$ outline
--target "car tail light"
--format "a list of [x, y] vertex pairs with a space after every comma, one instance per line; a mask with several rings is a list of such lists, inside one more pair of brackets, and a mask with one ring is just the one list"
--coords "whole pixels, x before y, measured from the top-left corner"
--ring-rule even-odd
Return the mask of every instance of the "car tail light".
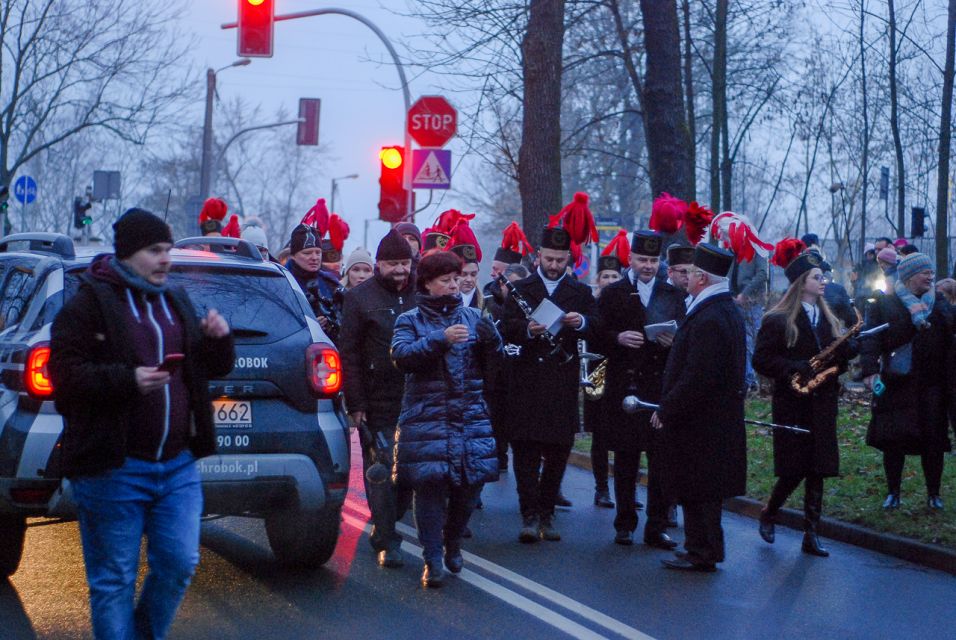
[[49, 344], [40, 344], [35, 346], [28, 352], [24, 372], [24, 384], [27, 391], [33, 397], [44, 399], [52, 396], [54, 389], [48, 374], [47, 366], [51, 355], [51, 350]]
[[342, 385], [342, 372], [340, 355], [336, 349], [326, 343], [317, 343], [309, 346], [306, 353], [307, 372], [310, 383], [314, 392], [319, 395], [330, 396], [339, 392]]

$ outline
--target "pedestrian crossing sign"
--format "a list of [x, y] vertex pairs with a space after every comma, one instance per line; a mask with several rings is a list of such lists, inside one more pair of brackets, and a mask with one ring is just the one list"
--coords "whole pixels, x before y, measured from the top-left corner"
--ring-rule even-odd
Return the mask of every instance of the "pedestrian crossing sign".
[[412, 189], [450, 189], [451, 183], [451, 150], [426, 148], [413, 150], [412, 165]]

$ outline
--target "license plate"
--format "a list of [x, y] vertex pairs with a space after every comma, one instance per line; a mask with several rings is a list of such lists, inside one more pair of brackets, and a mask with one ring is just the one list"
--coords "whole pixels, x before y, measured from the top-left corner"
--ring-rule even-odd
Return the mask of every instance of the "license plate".
[[248, 401], [218, 400], [213, 400], [213, 414], [215, 426], [219, 428], [232, 429], [252, 429], [252, 403]]

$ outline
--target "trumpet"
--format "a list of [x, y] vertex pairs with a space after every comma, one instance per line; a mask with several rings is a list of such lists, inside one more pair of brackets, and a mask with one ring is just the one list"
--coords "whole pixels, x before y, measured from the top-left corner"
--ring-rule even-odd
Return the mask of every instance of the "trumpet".
[[836, 360], [836, 351], [847, 341], [860, 333], [864, 323], [859, 311], [854, 308], [857, 321], [844, 335], [832, 342], [829, 346], [809, 360], [813, 375], [806, 380], [798, 373], [791, 374], [790, 385], [793, 390], [802, 395], [808, 395], [838, 373], [839, 365]]

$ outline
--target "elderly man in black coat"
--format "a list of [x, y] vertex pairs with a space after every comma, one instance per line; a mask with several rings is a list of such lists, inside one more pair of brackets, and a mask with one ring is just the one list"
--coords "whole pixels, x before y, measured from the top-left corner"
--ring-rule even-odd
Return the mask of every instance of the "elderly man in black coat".
[[744, 416], [746, 340], [744, 322], [729, 290], [726, 277], [734, 255], [717, 247], [701, 244], [695, 250], [694, 262], [689, 274], [688, 292], [694, 297], [675, 337], [664, 373], [660, 408], [651, 418], [652, 427], [662, 429], [666, 495], [677, 500], [683, 507], [685, 531], [685, 552], [662, 562], [669, 569], [712, 572], [724, 558], [724, 542], [721, 524], [722, 499], [746, 493], [746, 440]]
[[539, 539], [560, 540], [560, 535], [553, 527], [554, 508], [575, 434], [579, 426], [579, 359], [576, 343], [579, 338], [587, 339], [591, 329], [589, 318], [593, 313], [594, 301], [588, 286], [577, 281], [567, 273], [570, 256], [570, 236], [563, 228], [549, 228], [544, 231], [539, 257], [540, 265], [532, 275], [514, 284], [517, 293], [533, 311], [546, 298], [564, 312], [560, 329], [554, 339], [560, 349], [554, 350], [546, 338], [546, 327], [528, 318], [513, 298], [506, 303], [501, 328], [505, 341], [520, 347], [520, 354], [511, 362], [512, 384], [504, 404], [502, 417], [514, 454], [514, 468], [523, 523], [518, 539], [529, 544]]
[[615, 543], [631, 546], [638, 519], [635, 503], [635, 491], [642, 451], [646, 451], [648, 459], [648, 486], [647, 521], [644, 531], [644, 544], [671, 550], [678, 545], [665, 534], [668, 506], [661, 491], [657, 436], [650, 426], [650, 415], [645, 412], [633, 414], [625, 413], [621, 405], [626, 396], [634, 395], [648, 402], [659, 402], [663, 372], [674, 336], [674, 331], [662, 333], [653, 340], [649, 339], [645, 326], [683, 320], [685, 313], [684, 292], [666, 281], [657, 279], [663, 238], [657, 232], [641, 230], [633, 234], [630, 256], [630, 269], [626, 277], [607, 287], [600, 297], [596, 322], [602, 351], [607, 357], [606, 398], [608, 448], [615, 452], [615, 496], [617, 507]]

